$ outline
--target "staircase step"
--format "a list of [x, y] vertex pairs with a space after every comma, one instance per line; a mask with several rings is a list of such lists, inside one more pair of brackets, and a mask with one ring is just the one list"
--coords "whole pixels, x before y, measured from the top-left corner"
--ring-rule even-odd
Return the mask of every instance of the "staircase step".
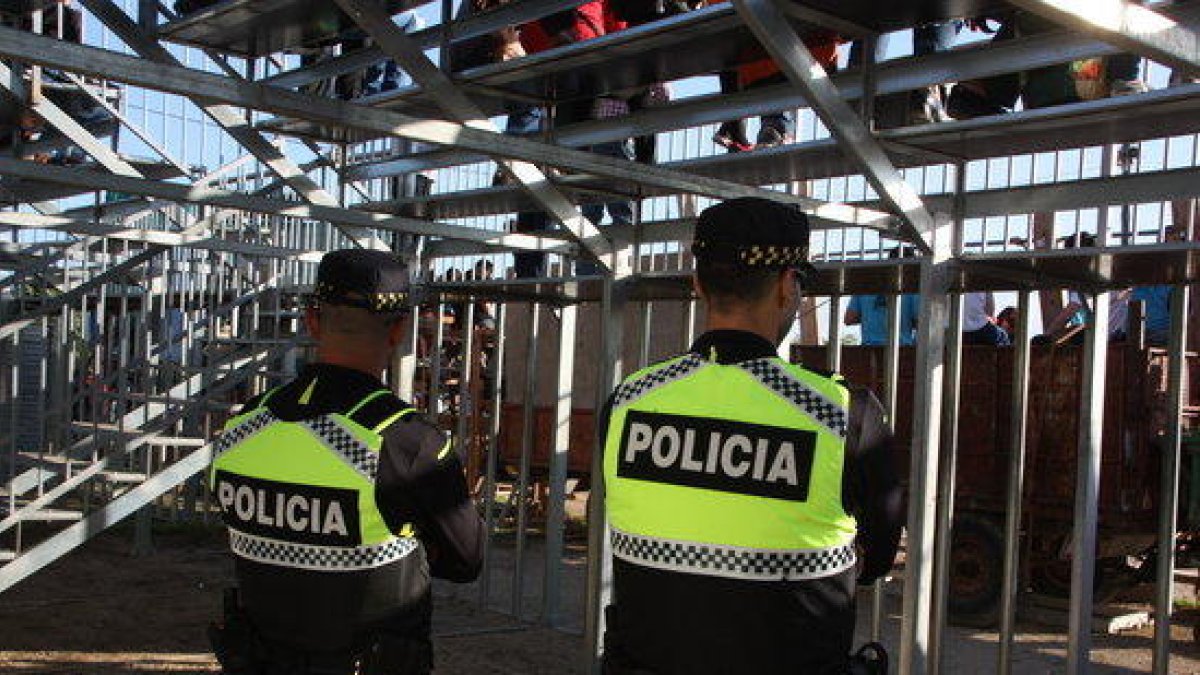
[[22, 521], [49, 522], [54, 522], [77, 521], [82, 519], [82, 513], [78, 511], [55, 509], [42, 509], [22, 515]]
[[123, 472], [111, 471], [109, 472], [102, 472], [100, 475], [103, 480], [112, 483], [135, 484], [140, 483], [146, 480], [145, 474], [133, 472]]
[[0, 550], [0, 562], [5, 562], [14, 560], [16, 557], [16, 553], [11, 550]]

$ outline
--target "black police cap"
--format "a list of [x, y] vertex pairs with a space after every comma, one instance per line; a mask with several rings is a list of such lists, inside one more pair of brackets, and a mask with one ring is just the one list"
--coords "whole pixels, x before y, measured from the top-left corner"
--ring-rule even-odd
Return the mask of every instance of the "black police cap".
[[806, 278], [814, 272], [808, 261], [809, 235], [810, 229], [807, 215], [797, 206], [755, 197], [743, 197], [722, 202], [709, 207], [701, 213], [696, 227], [692, 250], [699, 260], [706, 262], [723, 263], [751, 269], [795, 269]]
[[318, 268], [316, 288], [312, 298], [317, 302], [356, 307], [379, 313], [397, 312], [409, 307], [411, 297], [410, 280], [408, 269], [395, 254], [383, 251], [360, 249], [344, 249], [330, 252], [323, 256]]

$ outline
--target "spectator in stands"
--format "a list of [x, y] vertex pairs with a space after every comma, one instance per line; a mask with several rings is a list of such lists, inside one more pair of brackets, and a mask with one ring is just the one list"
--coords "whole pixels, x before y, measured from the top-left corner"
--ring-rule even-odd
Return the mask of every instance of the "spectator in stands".
[[[1011, 73], [978, 80], [959, 82], [952, 90], [947, 103], [947, 112], [956, 120], [1010, 112], [1020, 98], [1026, 110], [1146, 91], [1146, 85], [1138, 78], [1139, 58], [1130, 54], [1078, 60], [1037, 69], [1024, 73]], [[993, 43], [1058, 30], [1060, 25], [1040, 16], [1018, 11], [974, 20], [967, 23], [974, 29], [994, 32]], [[1000, 28], [993, 31], [989, 26], [988, 20], [1000, 21]]]
[[[920, 90], [880, 97], [875, 104], [875, 119], [877, 128], [890, 128], [912, 124], [921, 124], [946, 121], [950, 119], [945, 109], [945, 98], [942, 85], [935, 85]], [[913, 28], [913, 55], [920, 56], [945, 51], [951, 48], [955, 39], [964, 26], [964, 21], [956, 20], [922, 25]], [[886, 58], [893, 34], [884, 34], [877, 37], [875, 45], [875, 62], [881, 61]], [[863, 63], [863, 41], [855, 41], [851, 47], [848, 65], [853, 68]]]
[[[521, 26], [519, 35], [523, 51], [531, 54], [556, 47], [598, 37], [625, 28], [626, 24], [614, 15], [607, 0], [594, 0], [570, 10], [558, 12]], [[603, 96], [590, 100], [564, 102], [556, 108], [555, 124], [566, 125], [591, 119], [603, 119], [629, 114], [629, 105], [625, 100], [610, 96]], [[628, 200], [615, 200], [610, 202], [585, 204], [581, 209], [582, 215], [595, 225], [600, 225], [606, 210], [613, 224], [624, 225], [633, 223], [633, 203]], [[545, 272], [545, 253], [520, 253], [513, 255], [517, 278], [542, 276]], [[632, 140], [627, 139], [592, 145], [581, 149], [603, 155], [631, 160], [635, 158]], [[548, 216], [541, 212], [518, 213], [516, 229], [521, 232], [533, 232], [549, 229]], [[531, 112], [521, 112], [516, 121], [510, 116], [509, 125], [510, 133], [531, 133], [541, 129], [542, 119]], [[595, 269], [591, 263], [582, 261], [576, 264], [576, 274], [591, 274]]]
[[[732, 152], [773, 147], [791, 142], [794, 137], [794, 118], [790, 110], [760, 115], [760, 125], [754, 146], [748, 142], [744, 119], [732, 120], [722, 123], [713, 137], [714, 142]], [[757, 46], [743, 52], [736, 70], [736, 81], [724, 73], [721, 77], [722, 93], [726, 94], [735, 91], [745, 91], [786, 82], [787, 78], [762, 48]], [[827, 73], [837, 72], [837, 49], [841, 39], [836, 33], [826, 30], [818, 30], [809, 34], [803, 42]], [[735, 85], [736, 89], [730, 90], [731, 85]]]
[[[846, 325], [860, 325], [861, 344], [869, 346], [883, 346], [888, 344], [888, 295], [857, 295], [852, 297], [843, 317]], [[900, 345], [911, 346], [915, 343], [919, 310], [919, 297], [914, 294], [906, 294], [900, 297]]]
[[[388, 59], [368, 67], [364, 75], [363, 94], [369, 96], [398, 89], [402, 85], [404, 75], [399, 66], [394, 60]], [[405, 10], [392, 17], [393, 22], [407, 35], [425, 28], [425, 22], [415, 10]]]
[[1171, 321], [1171, 299], [1173, 291], [1173, 287], [1166, 285], [1139, 286], [1133, 289], [1130, 299], [1144, 303], [1144, 319], [1145, 325], [1144, 338], [1146, 346], [1165, 347], [1169, 344]]
[[1018, 307], [1008, 306], [999, 313], [996, 317], [996, 325], [1008, 335], [1010, 344], [1015, 341], [1018, 322], [1020, 320]]
[[965, 293], [962, 322], [963, 344], [969, 344], [1003, 346], [1008, 346], [1011, 342], [1007, 333], [997, 326], [994, 317], [995, 308], [994, 296], [990, 291]]

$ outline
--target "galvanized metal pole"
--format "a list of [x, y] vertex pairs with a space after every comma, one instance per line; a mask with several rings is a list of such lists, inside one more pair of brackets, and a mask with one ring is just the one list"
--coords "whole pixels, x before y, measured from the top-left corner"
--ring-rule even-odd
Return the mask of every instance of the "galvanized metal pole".
[[492, 393], [489, 426], [489, 439], [487, 449], [482, 500], [484, 508], [485, 538], [483, 544], [483, 568], [480, 579], [479, 590], [479, 604], [486, 609], [490, 598], [490, 584], [493, 570], [492, 543], [495, 527], [495, 496], [496, 490], [495, 479], [498, 461], [500, 428], [503, 409], [502, 382], [504, 378], [504, 360], [506, 349], [506, 333], [507, 303], [501, 301], [497, 306], [495, 344], [495, 357], [493, 362]]
[[1166, 675], [1170, 670], [1170, 636], [1175, 566], [1175, 541], [1177, 529], [1182, 431], [1182, 423], [1186, 370], [1186, 348], [1190, 286], [1175, 286], [1171, 295], [1171, 310], [1172, 318], [1169, 351], [1168, 410], [1169, 430], [1161, 456], [1162, 471], [1159, 498], [1160, 512], [1154, 622], [1153, 672], [1157, 675]]
[[948, 322], [950, 274], [949, 256], [951, 239], [950, 219], [940, 213], [936, 218], [932, 241], [933, 254], [923, 258], [921, 274], [921, 310], [919, 322], [917, 361], [915, 371], [912, 457], [909, 482], [909, 500], [907, 552], [901, 631], [901, 648], [899, 669], [900, 675], [923, 675], [931, 671], [929, 648], [933, 621], [933, 575], [936, 517], [936, 483], [939, 475], [938, 468], [945, 358], [944, 350]]
[[[901, 317], [903, 306], [903, 295], [890, 295], [888, 303], [888, 341], [885, 358], [884, 387], [884, 404], [889, 424], [894, 434], [897, 415]], [[870, 625], [870, 634], [873, 641], [881, 640], [884, 617], [885, 580], [881, 578], [876, 580], [873, 586]]]
[[[554, 428], [549, 470], [549, 488], [546, 531], [546, 556], [544, 577], [544, 622], [552, 628], [561, 626], [562, 560], [564, 545], [566, 482], [570, 448], [576, 329], [578, 305], [570, 304], [560, 309], [558, 370]], [[568, 282], [563, 286], [574, 286], [575, 282]], [[570, 295], [571, 289], [563, 288]]]
[[954, 293], [950, 298], [950, 320], [946, 344], [946, 379], [942, 409], [941, 454], [937, 461], [937, 515], [934, 572], [934, 624], [929, 640], [929, 660], [931, 673], [940, 673], [943, 668], [942, 640], [946, 631], [947, 600], [950, 594], [950, 549], [953, 543], [954, 517], [954, 484], [958, 446], [959, 416], [959, 393], [962, 377], [962, 293]]
[[[611, 596], [611, 563], [609, 534], [604, 502], [603, 462], [602, 445], [606, 429], [600, 428], [591, 464], [591, 484], [588, 507], [588, 526], [589, 530], [585, 638], [584, 671], [592, 675], [599, 675], [604, 629], [604, 608], [609, 604]], [[605, 277], [602, 306], [603, 336], [603, 348], [598, 385], [596, 410], [604, 407], [612, 390], [621, 382], [623, 371], [623, 354], [624, 316], [628, 291], [624, 280]]]
[[1098, 503], [1101, 469], [1107, 353], [1107, 330], [1109, 310], [1109, 293], [1101, 292], [1092, 295], [1094, 311], [1093, 321], [1086, 332], [1079, 446], [1078, 451], [1078, 469], [1073, 537], [1072, 580], [1070, 607], [1067, 673], [1071, 675], [1083, 675], [1090, 670], [1091, 633], [1098, 521]]
[[1018, 301], [1018, 326], [1014, 352], [1009, 441], [1010, 453], [1004, 550], [1004, 574], [1001, 601], [1000, 630], [997, 672], [1001, 675], [1006, 675], [1012, 671], [1012, 654], [1019, 589], [1020, 533], [1024, 490], [1030, 370], [1032, 291], [1021, 290]]
[[829, 297], [828, 322], [829, 320], [827, 351], [827, 369], [834, 372], [840, 372], [841, 366], [842, 347], [841, 340], [841, 298], [838, 294]]
[[528, 523], [528, 500], [530, 465], [533, 452], [537, 385], [537, 374], [541, 303], [530, 303], [528, 328], [524, 396], [522, 418], [522, 433], [518, 480], [512, 494], [517, 501], [517, 526], [515, 548], [515, 558], [512, 582], [511, 613], [520, 620], [522, 616], [523, 604], [525, 540]]
[[929, 647], [930, 672], [937, 673], [943, 670], [945, 654], [942, 648], [947, 618], [955, 491], [957, 440], [963, 335], [962, 328], [963, 297], [962, 293], [954, 293], [949, 300], [950, 315], [946, 346], [947, 367], [945, 377], [940, 450], [938, 465], [936, 539], [934, 569], [934, 590], [933, 619]]

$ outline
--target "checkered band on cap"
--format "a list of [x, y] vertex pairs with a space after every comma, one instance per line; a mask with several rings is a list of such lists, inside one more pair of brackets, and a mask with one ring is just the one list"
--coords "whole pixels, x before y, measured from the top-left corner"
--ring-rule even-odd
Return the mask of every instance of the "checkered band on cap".
[[808, 262], [808, 247], [795, 245], [738, 245], [720, 242], [710, 242], [701, 240], [694, 243], [692, 249], [694, 254], [701, 255], [725, 254], [747, 267], [777, 268], [798, 266]]
[[218, 457], [278, 420], [267, 408], [261, 408], [258, 412], [252, 415], [232, 428], [225, 431], [214, 440], [214, 458]]
[[316, 436], [336, 455], [348, 464], [369, 481], [374, 482], [378, 472], [379, 455], [344, 427], [330, 415], [322, 415], [300, 423]]
[[355, 293], [355, 297], [348, 297], [344, 289], [328, 282], [317, 282], [312, 298], [318, 301], [340, 304], [367, 309], [374, 312], [395, 312], [405, 309], [409, 303], [409, 293], [405, 292], [370, 293], [364, 294]]
[[230, 528], [230, 545], [233, 552], [240, 557], [260, 563], [292, 568], [320, 571], [349, 572], [372, 569], [397, 561], [407, 556], [417, 549], [418, 542], [410, 537], [393, 538], [381, 544], [355, 547], [338, 547], [300, 544], [252, 535]]
[[636, 379], [628, 381], [620, 385], [614, 394], [612, 405], [614, 409], [631, 403], [660, 387], [688, 376], [710, 363], [693, 354], [688, 354], [667, 365], [647, 373]]
[[736, 579], [767, 581], [816, 579], [835, 575], [853, 567], [856, 561], [855, 551], [850, 544], [823, 549], [760, 549], [664, 539], [627, 533], [613, 529], [611, 539], [614, 556], [631, 563], [657, 569]]
[[809, 387], [784, 368], [776, 359], [764, 358], [744, 362], [738, 365], [753, 376], [762, 384], [793, 404], [802, 412], [824, 426], [838, 436], [844, 438], [847, 433], [847, 414], [846, 410]]

